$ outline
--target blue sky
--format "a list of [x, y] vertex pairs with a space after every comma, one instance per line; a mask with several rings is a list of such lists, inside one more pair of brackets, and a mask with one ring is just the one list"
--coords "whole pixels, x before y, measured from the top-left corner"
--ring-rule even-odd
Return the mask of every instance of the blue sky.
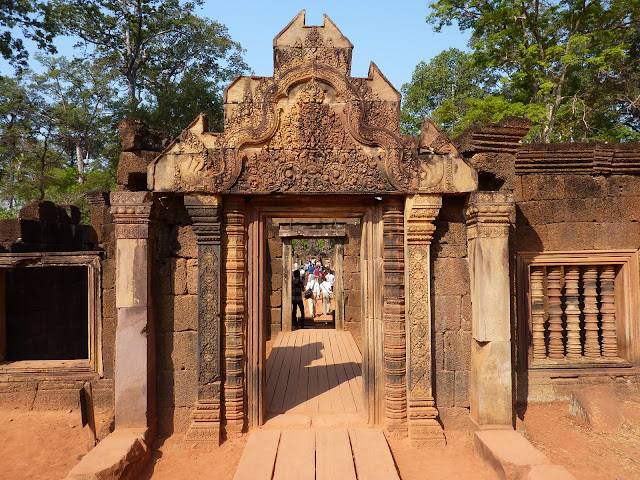
[[399, 91], [403, 83], [409, 82], [415, 66], [421, 61], [428, 61], [443, 50], [452, 47], [465, 49], [469, 36], [454, 27], [437, 34], [425, 20], [429, 12], [427, 0], [386, 1], [374, 0], [367, 1], [327, 0], [320, 2], [304, 2], [288, 0], [266, 1], [248, 0], [230, 1], [206, 0], [201, 15], [218, 21], [228, 27], [231, 37], [246, 49], [245, 60], [256, 75], [271, 76], [273, 72], [273, 39], [300, 10], [306, 9], [306, 25], [322, 25], [323, 13], [327, 14], [354, 46], [352, 70], [352, 77], [363, 77], [367, 75], [370, 61], [375, 62], [384, 74]]

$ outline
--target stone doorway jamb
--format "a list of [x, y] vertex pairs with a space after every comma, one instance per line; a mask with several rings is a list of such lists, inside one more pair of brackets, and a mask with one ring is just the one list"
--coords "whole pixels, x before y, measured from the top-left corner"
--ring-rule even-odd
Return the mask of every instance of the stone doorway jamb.
[[512, 194], [500, 192], [472, 192], [470, 196], [466, 212], [472, 317], [472, 334], [470, 388], [470, 419], [476, 429], [502, 427], [513, 428], [512, 376], [509, 265], [509, 230], [515, 215], [515, 203]]
[[405, 257], [407, 290], [406, 295], [407, 378], [408, 412], [408, 421], [409, 435], [412, 446], [417, 447], [427, 444], [432, 445], [445, 444], [445, 438], [443, 430], [437, 419], [438, 413], [433, 395], [433, 363], [431, 319], [431, 293], [430, 250], [432, 237], [436, 227], [433, 223], [439, 212], [442, 205], [442, 197], [438, 195], [415, 195], [406, 197], [405, 206]]
[[135, 428], [147, 433], [151, 438], [155, 432], [155, 384], [154, 325], [151, 317], [149, 228], [152, 199], [151, 192], [111, 192], [111, 209], [115, 225], [116, 249], [116, 301], [117, 315], [115, 369], [115, 428]]
[[221, 437], [220, 421], [221, 373], [221, 318], [220, 314], [221, 302], [221, 228], [220, 213], [222, 201], [220, 195], [189, 195], [184, 197], [184, 204], [192, 220], [192, 229], [196, 235], [198, 255], [198, 396], [195, 407], [191, 415], [191, 421], [186, 434], [186, 439], [196, 441], [208, 441], [219, 444]]

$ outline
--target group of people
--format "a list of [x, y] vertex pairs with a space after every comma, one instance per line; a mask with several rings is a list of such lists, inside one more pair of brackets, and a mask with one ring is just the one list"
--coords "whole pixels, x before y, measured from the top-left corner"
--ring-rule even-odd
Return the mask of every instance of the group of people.
[[[294, 264], [294, 269], [292, 279], [292, 326], [294, 329], [299, 328], [304, 328], [305, 311], [304, 307], [303, 298], [307, 300], [308, 308], [312, 319], [319, 315], [316, 311], [316, 302], [322, 297], [322, 309], [324, 315], [329, 315], [331, 311], [331, 302], [335, 281], [335, 276], [332, 270], [315, 259], [310, 259], [303, 265]], [[297, 310], [300, 309], [300, 319], [297, 318]]]

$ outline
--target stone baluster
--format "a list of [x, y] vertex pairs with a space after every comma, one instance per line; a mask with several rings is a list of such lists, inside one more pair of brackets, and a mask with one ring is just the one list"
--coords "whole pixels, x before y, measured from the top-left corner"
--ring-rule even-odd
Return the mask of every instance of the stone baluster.
[[512, 426], [513, 418], [512, 393], [511, 327], [509, 267], [509, 229], [515, 215], [515, 203], [512, 195], [504, 192], [473, 192], [470, 196], [466, 213], [469, 259], [470, 286], [472, 313], [472, 331], [470, 389], [470, 418], [477, 428], [488, 426]]
[[564, 358], [563, 332], [562, 323], [562, 316], [563, 312], [562, 307], [562, 274], [560, 266], [550, 266], [547, 268], [549, 316], [549, 340], [548, 357], [552, 359], [560, 359]]
[[546, 358], [545, 329], [545, 320], [544, 291], [544, 271], [543, 267], [531, 267], [531, 305], [532, 327], [533, 360], [541, 360]]
[[404, 236], [403, 205], [393, 198], [384, 205], [383, 222], [384, 251], [383, 256], [383, 292], [384, 297], [383, 314], [384, 359], [385, 381], [385, 424], [390, 431], [406, 431], [406, 348], [405, 325], [404, 270]]
[[580, 274], [579, 267], [574, 265], [567, 265], [565, 268], [565, 309], [567, 334], [566, 351], [566, 357], [574, 359], [582, 357], [582, 351], [580, 335], [580, 321], [579, 286], [579, 280]]
[[433, 396], [432, 380], [431, 319], [430, 285], [431, 281], [430, 266], [430, 247], [435, 227], [433, 223], [442, 205], [442, 197], [434, 195], [416, 195], [407, 198], [405, 206], [407, 245], [406, 259], [407, 267], [407, 283], [406, 299], [407, 325], [406, 329], [407, 341], [408, 422], [410, 442], [414, 446], [444, 444], [445, 440], [442, 428], [437, 420], [438, 413]]
[[115, 428], [138, 428], [143, 432], [148, 428], [155, 429], [155, 389], [151, 388], [155, 374], [155, 365], [151, 360], [155, 343], [153, 323], [150, 317], [150, 276], [149, 221], [152, 204], [152, 196], [149, 192], [111, 192], [111, 212], [114, 218], [116, 243], [116, 303], [117, 313], [115, 371]]
[[612, 265], [605, 265], [600, 268], [600, 286], [601, 306], [602, 338], [601, 349], [603, 357], [617, 357], [617, 340], [616, 329], [615, 306], [614, 281], [615, 279], [615, 267]]
[[245, 314], [245, 224], [245, 207], [243, 198], [230, 198], [225, 200], [224, 211], [224, 250], [226, 254], [224, 261], [224, 278], [223, 293], [225, 302], [223, 312], [224, 340], [224, 403], [227, 434], [240, 434], [244, 428], [244, 386], [243, 363], [244, 352], [243, 329]]
[[601, 356], [599, 341], [598, 312], [597, 283], [598, 271], [597, 266], [591, 265], [582, 267], [584, 307], [585, 337], [584, 357], [597, 358]]
[[192, 220], [192, 228], [197, 237], [198, 258], [198, 397], [195, 408], [191, 415], [191, 422], [186, 435], [187, 440], [215, 442], [219, 444], [221, 438], [220, 431], [221, 360], [220, 353], [221, 334], [220, 321], [220, 303], [221, 298], [220, 281], [221, 262], [220, 258], [220, 217], [219, 213], [221, 200], [219, 196], [201, 196], [193, 195], [184, 197], [185, 206]]

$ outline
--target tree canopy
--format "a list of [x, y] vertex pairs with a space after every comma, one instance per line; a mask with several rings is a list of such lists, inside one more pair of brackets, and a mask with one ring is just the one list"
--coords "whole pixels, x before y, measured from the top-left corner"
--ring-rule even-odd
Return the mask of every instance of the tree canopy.
[[[457, 24], [460, 29], [471, 31], [470, 48], [476, 83], [482, 87], [482, 94], [470, 94], [466, 100], [458, 98], [455, 113], [464, 122], [452, 126], [442, 123], [451, 132], [464, 123], [483, 121], [500, 104], [498, 109], [510, 114], [519, 111], [532, 119], [533, 127], [527, 139], [541, 142], [603, 140], [628, 140], [640, 138], [640, 58], [639, 54], [640, 26], [640, 0], [599, 0], [571, 2], [528, 0], [516, 3], [506, 0], [475, 0], [469, 3], [458, 0], [440, 0], [430, 5], [431, 11], [427, 19], [437, 32], [444, 26]], [[405, 116], [417, 113], [412, 102], [405, 100]], [[413, 80], [405, 89], [415, 97], [418, 83]], [[458, 79], [452, 76], [450, 82], [458, 83]], [[498, 81], [486, 83], [487, 77]], [[424, 95], [432, 94], [425, 90]]]

